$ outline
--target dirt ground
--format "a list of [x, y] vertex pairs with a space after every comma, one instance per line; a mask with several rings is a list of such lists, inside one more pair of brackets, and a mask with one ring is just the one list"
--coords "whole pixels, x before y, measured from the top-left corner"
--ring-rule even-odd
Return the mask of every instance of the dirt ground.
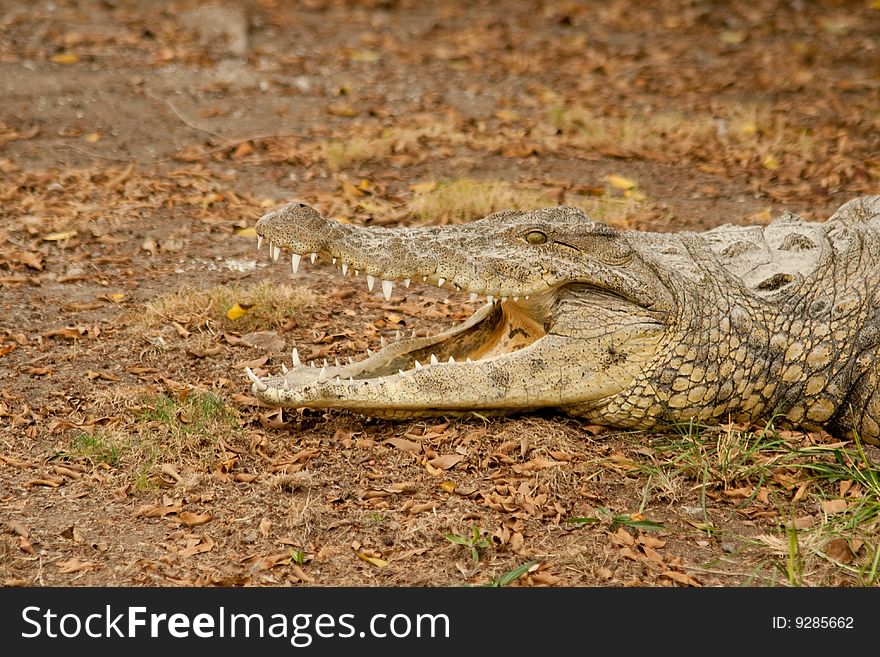
[[5, 585], [361, 585], [674, 586], [877, 585], [878, 545], [877, 452], [828, 436], [755, 427], [687, 428], [663, 434], [615, 433], [550, 413], [499, 419], [374, 420], [339, 412], [279, 412], [251, 399], [243, 367], [275, 373], [296, 346], [304, 359], [356, 357], [396, 331], [436, 331], [468, 316], [468, 299], [415, 285], [387, 302], [326, 263], [305, 264], [297, 276], [255, 249], [252, 227], [259, 215], [297, 197], [344, 221], [385, 225], [458, 221], [504, 206], [574, 203], [625, 229], [698, 230], [727, 223], [765, 223], [784, 210], [824, 220], [845, 200], [880, 189], [880, 2], [841, 2], [466, 2], [267, 0], [218, 3], [109, 0], [8, 0], [0, 6], [0, 577]]

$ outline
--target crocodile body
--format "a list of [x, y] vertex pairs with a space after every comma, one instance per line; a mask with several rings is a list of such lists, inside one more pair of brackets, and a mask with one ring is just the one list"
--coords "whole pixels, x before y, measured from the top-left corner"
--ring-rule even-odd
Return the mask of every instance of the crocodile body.
[[345, 274], [356, 271], [390, 299], [396, 283], [418, 281], [456, 289], [488, 301], [469, 320], [436, 336], [395, 341], [367, 358], [343, 366], [313, 367], [302, 364], [294, 352], [294, 367], [280, 376], [261, 379], [251, 373], [253, 393], [268, 404], [293, 407], [338, 408], [381, 417], [508, 413], [550, 407], [611, 427], [649, 429], [694, 419], [704, 423], [777, 421], [809, 429], [822, 428], [877, 444], [880, 439], [880, 369], [876, 368], [880, 339], [880, 196], [868, 196], [846, 203], [827, 222], [807, 222], [789, 213], [762, 227], [724, 226], [701, 233], [624, 232], [588, 219], [579, 209], [567, 207], [501, 212], [461, 226], [398, 228], [358, 227], [328, 220], [304, 204], [291, 204], [260, 219], [256, 230], [277, 259], [281, 246], [291, 251], [295, 269], [304, 253], [331, 259]]

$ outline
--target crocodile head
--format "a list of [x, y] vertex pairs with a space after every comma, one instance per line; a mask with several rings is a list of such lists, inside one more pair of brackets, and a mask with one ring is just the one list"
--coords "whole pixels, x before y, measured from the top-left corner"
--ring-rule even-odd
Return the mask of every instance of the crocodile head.
[[260, 379], [250, 373], [253, 395], [274, 406], [347, 409], [371, 416], [388, 417], [466, 413], [497, 414], [547, 407], [566, 409], [601, 409], [604, 402], [630, 385], [655, 357], [675, 309], [674, 283], [633, 247], [625, 234], [588, 218], [577, 208], [561, 207], [530, 211], [504, 211], [465, 225], [399, 228], [359, 227], [329, 220], [307, 205], [294, 203], [261, 217], [256, 226], [259, 241], [266, 240], [274, 260], [286, 249], [296, 272], [303, 256], [331, 261], [345, 274], [358, 274], [390, 300], [397, 285], [409, 286], [412, 281], [449, 288], [486, 301], [468, 320], [437, 335], [398, 340], [348, 365], [305, 366], [294, 349], [292, 367], [279, 376]]

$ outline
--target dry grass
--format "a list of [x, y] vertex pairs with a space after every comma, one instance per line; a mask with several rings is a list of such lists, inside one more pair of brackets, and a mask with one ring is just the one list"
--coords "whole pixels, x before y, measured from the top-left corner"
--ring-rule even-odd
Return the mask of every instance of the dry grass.
[[384, 129], [378, 136], [354, 137], [344, 140], [332, 140], [320, 143], [319, 153], [331, 170], [336, 171], [364, 162], [383, 159], [399, 153], [415, 153], [425, 148], [428, 141], [440, 137], [448, 132], [448, 126], [438, 122], [428, 126]]
[[[152, 328], [173, 321], [185, 326], [190, 325], [204, 326], [218, 330], [233, 330], [243, 332], [281, 328], [292, 319], [302, 315], [308, 307], [316, 303], [316, 296], [311, 290], [287, 284], [279, 284], [266, 281], [251, 286], [223, 285], [205, 289], [199, 289], [187, 287], [156, 299], [148, 304], [142, 321], [146, 327]], [[237, 305], [248, 312], [235, 319], [230, 319], [227, 313]]]
[[[482, 218], [494, 212], [511, 209], [532, 210], [560, 204], [554, 191], [516, 186], [508, 182], [498, 181], [484, 182], [466, 178], [462, 178], [430, 185], [427, 190], [416, 193], [408, 203], [408, 212], [424, 223], [463, 223]], [[599, 196], [568, 196], [564, 203], [581, 208], [590, 218], [617, 225], [627, 225], [627, 219], [641, 207], [645, 200], [642, 194], [616, 195], [609, 189], [606, 194]]]
[[611, 149], [625, 152], [642, 153], [664, 149], [670, 142], [683, 141], [690, 142], [712, 138], [718, 130], [713, 122], [705, 119], [697, 120], [678, 113], [670, 112], [648, 113], [629, 113], [623, 116], [610, 116], [599, 114], [588, 108], [576, 106], [560, 106], [549, 109], [546, 120], [553, 129], [572, 136], [573, 144], [579, 148], [587, 150]]

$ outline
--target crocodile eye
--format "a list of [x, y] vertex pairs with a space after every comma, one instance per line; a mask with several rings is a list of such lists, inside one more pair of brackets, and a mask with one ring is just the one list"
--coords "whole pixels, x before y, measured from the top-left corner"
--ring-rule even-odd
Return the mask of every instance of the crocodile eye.
[[530, 232], [525, 235], [526, 241], [530, 244], [534, 245], [538, 245], [546, 243], [547, 239], [546, 234], [540, 231], [535, 230]]

